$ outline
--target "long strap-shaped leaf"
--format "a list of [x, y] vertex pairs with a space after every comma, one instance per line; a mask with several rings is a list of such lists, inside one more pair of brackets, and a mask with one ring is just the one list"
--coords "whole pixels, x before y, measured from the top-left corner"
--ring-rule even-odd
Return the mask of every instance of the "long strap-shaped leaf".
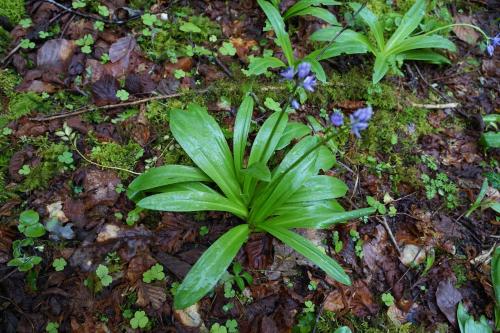
[[308, 201], [315, 201], [338, 198], [343, 197], [347, 192], [348, 188], [346, 184], [338, 178], [322, 175], [318, 175], [309, 178], [296, 193], [293, 194], [287, 201], [288, 203]]
[[424, 49], [418, 50], [413, 50], [400, 53], [397, 56], [405, 60], [415, 60], [424, 61], [435, 64], [451, 64], [450, 60], [442, 55], [432, 51]]
[[426, 2], [425, 0], [416, 0], [415, 4], [405, 13], [398, 28], [392, 35], [388, 41], [385, 49], [388, 51], [394, 47], [398, 46], [402, 42], [417, 28], [423, 18], [425, 14]]
[[276, 35], [278, 43], [281, 47], [286, 58], [289, 66], [294, 66], [295, 60], [293, 53], [291, 42], [288, 34], [285, 28], [285, 24], [281, 15], [277, 9], [273, 5], [267, 1], [263, 0], [256, 0], [266, 15], [271, 24]]
[[137, 205], [142, 208], [146, 209], [164, 211], [186, 212], [197, 211], [221, 211], [230, 212], [242, 218], [247, 217], [247, 211], [245, 207], [233, 201], [228, 199], [202, 183], [184, 183], [164, 188], [165, 192], [148, 196], [138, 202]]
[[342, 267], [334, 260], [322, 252], [308, 240], [301, 236], [289, 230], [283, 228], [279, 228], [269, 224], [263, 224], [258, 227], [263, 229], [307, 258], [317, 265], [323, 270], [332, 278], [346, 285], [350, 285], [351, 283], [349, 276], [344, 271]]
[[[375, 212], [375, 208], [370, 207], [366, 208], [343, 212], [335, 212], [329, 209], [314, 209], [305, 208], [301, 211], [297, 211], [275, 217], [267, 220], [264, 224], [287, 229], [296, 228], [305, 228], [324, 229], [330, 227], [331, 225], [341, 223], [346, 221], [363, 217], [371, 214]], [[260, 228], [261, 224], [258, 225]]]
[[240, 174], [243, 164], [244, 155], [250, 129], [251, 121], [253, 112], [254, 102], [252, 96], [246, 96], [243, 101], [238, 110], [235, 122], [233, 142], [234, 163], [237, 176], [241, 180]]
[[373, 84], [375, 84], [379, 82], [385, 75], [388, 71], [389, 70], [389, 66], [387, 60], [387, 59], [384, 55], [380, 53], [376, 55], [373, 72], [372, 76], [372, 80]]
[[387, 56], [400, 53], [411, 50], [433, 48], [446, 49], [450, 51], [455, 52], [456, 48], [455, 44], [446, 38], [438, 35], [423, 35], [419, 36], [409, 37], [389, 50], [387, 50]]
[[308, 8], [312, 6], [327, 5], [339, 5], [342, 3], [335, 1], [330, 1], [332, 0], [327, 1], [323, 0], [302, 0], [298, 1], [292, 6], [288, 9], [286, 11], [282, 17], [286, 20], [294, 16], [299, 15], [303, 10]]
[[338, 42], [334, 43], [323, 50], [317, 50], [312, 52], [308, 57], [317, 57], [319, 56], [318, 60], [323, 60], [338, 56], [342, 54], [362, 54], [367, 53], [370, 49], [363, 43], [356, 40], [345, 42]]
[[316, 173], [315, 167], [318, 150], [310, 151], [315, 148], [318, 142], [318, 138], [309, 136], [302, 140], [290, 150], [278, 167], [273, 172], [273, 177], [270, 183], [255, 196], [255, 200], [253, 201], [249, 219], [252, 223], [258, 223], [265, 220], [268, 216], [272, 215], [273, 210], [285, 203], [302, 185], [309, 177]]
[[281, 207], [274, 210], [272, 214], [279, 215], [284, 215], [297, 212], [298, 213], [302, 212], [306, 209], [327, 209], [334, 213], [343, 212], [346, 210], [340, 205], [337, 200], [333, 199], [332, 200], [312, 201], [308, 202], [288, 203], [282, 205]]
[[297, 16], [303, 16], [310, 15], [320, 19], [332, 25], [337, 25], [339, 24], [334, 14], [332, 13], [328, 10], [324, 8], [318, 7], [309, 6], [309, 7], [303, 9], [285, 18], [286, 19]]
[[379, 50], [383, 50], [385, 46], [384, 33], [384, 29], [382, 21], [378, 19], [378, 17], [371, 11], [365, 7], [360, 10], [362, 5], [358, 3], [350, 3], [351, 8], [357, 12], [359, 9], [359, 15], [362, 19], [370, 28], [374, 36], [378, 46]]
[[[251, 166], [256, 163], [263, 165], [267, 164], [267, 163], [275, 151], [278, 144], [279, 143], [288, 122], [288, 115], [278, 112], [274, 112], [264, 123], [261, 127], [254, 140], [248, 161], [248, 166]], [[246, 197], [251, 198], [254, 192], [257, 182], [257, 181], [254, 177], [246, 176], [244, 180], [244, 187], [243, 189]]]
[[206, 110], [200, 106], [195, 104], [188, 105], [188, 112], [177, 109], [171, 110], [171, 130], [175, 138], [182, 147], [199, 168], [205, 172], [220, 188], [227, 197], [235, 202], [242, 203], [241, 192], [240, 186], [235, 173], [233, 158], [228, 145], [222, 131], [216, 121], [208, 114]]
[[224, 234], [207, 249], [191, 269], [176, 292], [174, 300], [174, 307], [177, 309], [183, 309], [197, 302], [213, 288], [225, 272], [240, 248], [248, 238], [249, 232], [248, 224], [243, 224], [235, 227]]
[[145, 191], [155, 188], [177, 183], [198, 181], [211, 182], [212, 180], [203, 172], [200, 169], [193, 167], [181, 165], [166, 165], [154, 168], [147, 171], [136, 178], [132, 182], [129, 186], [127, 192], [128, 197], [132, 199], [138, 192]]

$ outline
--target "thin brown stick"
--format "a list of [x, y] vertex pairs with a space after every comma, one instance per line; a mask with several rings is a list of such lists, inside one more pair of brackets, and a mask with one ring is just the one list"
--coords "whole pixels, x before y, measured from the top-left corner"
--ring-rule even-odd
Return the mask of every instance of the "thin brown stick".
[[40, 117], [30, 118], [30, 120], [39, 121], [47, 121], [69, 117], [85, 113], [90, 111], [99, 110], [107, 110], [122, 107], [133, 106], [142, 104], [148, 102], [158, 100], [173, 98], [183, 96], [192, 93], [201, 94], [205, 93], [211, 89], [209, 88], [200, 90], [166, 95], [159, 95], [133, 101], [115, 104], [102, 106], [98, 107], [97, 106], [85, 107], [72, 112], [68, 112], [50, 116], [44, 117]]
[[131, 20], [136, 19], [140, 17], [140, 15], [134, 16], [126, 20], [110, 20], [103, 17], [86, 14], [75, 10], [64, 5], [54, 0], [41, 0], [43, 1], [51, 4], [62, 9], [67, 12], [85, 18], [97, 21], [101, 21], [107, 24], [115, 24], [119, 25], [124, 24]]

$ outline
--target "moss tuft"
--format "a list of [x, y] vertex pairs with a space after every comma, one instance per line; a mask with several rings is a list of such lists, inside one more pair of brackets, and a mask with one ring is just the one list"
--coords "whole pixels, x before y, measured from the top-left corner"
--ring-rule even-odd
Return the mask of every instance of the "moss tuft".
[[[91, 156], [91, 160], [99, 164], [104, 166], [117, 167], [128, 170], [133, 170], [137, 162], [142, 156], [144, 152], [139, 144], [132, 142], [125, 145], [121, 145], [113, 142], [100, 143], [100, 144], [92, 149]], [[125, 179], [129, 178], [131, 174], [125, 171], [119, 171], [118, 174], [120, 178]]]
[[13, 72], [9, 70], [0, 70], [0, 95], [5, 95], [3, 96], [11, 97], [15, 95], [16, 94], [15, 90], [16, 86], [20, 83], [20, 77], [16, 74]]
[[58, 144], [56, 143], [48, 144], [46, 140], [42, 140], [37, 154], [41, 157], [41, 162], [32, 168], [30, 172], [16, 190], [23, 192], [32, 191], [36, 189], [43, 189], [48, 188], [52, 179], [58, 174], [64, 171], [64, 164], [57, 159], [62, 154], [69, 149], [65, 144]]
[[[8, 112], [4, 112], [0, 113], [0, 128], [4, 127], [10, 122], [18, 119], [30, 113], [39, 107], [40, 107], [43, 102], [42, 98], [38, 94], [30, 92], [26, 93], [15, 93], [13, 91], [11, 96], [9, 96]], [[11, 82], [7, 84], [13, 84]]]
[[0, 0], [0, 15], [8, 18], [11, 24], [17, 24], [25, 14], [25, 0]]

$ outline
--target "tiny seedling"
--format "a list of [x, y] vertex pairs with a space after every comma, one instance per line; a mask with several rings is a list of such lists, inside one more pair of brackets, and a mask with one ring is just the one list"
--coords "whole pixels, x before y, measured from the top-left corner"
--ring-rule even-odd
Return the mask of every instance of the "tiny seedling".
[[20, 240], [15, 240], [12, 245], [13, 251], [13, 259], [8, 262], [7, 266], [13, 267], [17, 267], [20, 272], [26, 272], [32, 269], [35, 266], [42, 262], [42, 258], [38, 256], [30, 256], [23, 254], [22, 247], [34, 246], [34, 239], [30, 238]]
[[92, 51], [91, 47], [94, 43], [94, 39], [93, 39], [92, 35], [88, 34], [84, 36], [76, 41], [75, 44], [81, 47], [81, 52], [85, 54], [90, 54]]
[[343, 246], [343, 242], [344, 241], [340, 240], [340, 235], [338, 231], [334, 231], [332, 236], [333, 240], [334, 249], [335, 253], [340, 253], [341, 250], [342, 252]]
[[39, 33], [39, 37], [42, 39], [45, 39], [53, 35], [49, 32], [44, 31], [40, 31]]
[[77, 9], [84, 8], [86, 5], [86, 1], [84, 0], [76, 0], [72, 2], [72, 5], [73, 9]]
[[156, 280], [160, 281], [164, 279], [165, 278], [165, 274], [163, 271], [163, 267], [161, 264], [157, 263], [148, 270], [147, 271], [143, 273], [143, 281], [146, 283], [150, 283]]
[[31, 27], [33, 22], [32, 21], [30, 18], [26, 18], [24, 19], [23, 19], [19, 21], [19, 25], [23, 28], [26, 28], [24, 29]]
[[223, 44], [219, 49], [220, 54], [224, 55], [225, 56], [234, 56], [236, 53], [236, 49], [231, 42], [223, 42]]
[[122, 89], [121, 89], [117, 91], [116, 96], [120, 101], [127, 101], [129, 98], [129, 94], [126, 90]]
[[55, 135], [61, 138], [61, 140], [71, 142], [73, 142], [76, 137], [76, 132], [74, 132], [72, 128], [68, 126], [66, 122], [63, 124], [63, 128], [61, 131], [57, 131], [56, 130]]
[[152, 15], [152, 14], [147, 13], [141, 16], [141, 17], [143, 24], [149, 27], [153, 27], [158, 21], [158, 19], [156, 15]]
[[238, 324], [236, 320], [234, 319], [230, 319], [226, 321], [225, 325], [222, 325], [218, 323], [214, 323], [211, 327], [210, 329], [210, 333], [234, 333], [238, 332]]
[[233, 279], [236, 283], [242, 292], [244, 290], [245, 286], [245, 280], [248, 284], [252, 284], [253, 280], [252, 276], [247, 272], [243, 271], [243, 269], [242, 265], [238, 262], [237, 262], [233, 264], [233, 275], [234, 273]]
[[126, 220], [126, 224], [130, 226], [134, 225], [135, 223], [139, 221], [140, 217], [140, 213], [144, 210], [139, 207], [136, 207], [136, 208], [128, 212]]
[[24, 175], [25, 176], [30, 174], [31, 173], [31, 169], [29, 165], [23, 165], [18, 171], [18, 172], [20, 175]]
[[105, 26], [104, 22], [100, 21], [96, 21], [94, 24], [94, 28], [99, 31], [104, 31]]
[[101, 285], [105, 287], [110, 285], [112, 282], [112, 278], [109, 274], [109, 268], [101, 264], [97, 267], [96, 272], [96, 274], [99, 279], [100, 279]]
[[115, 192], [119, 194], [124, 192], [125, 190], [124, 185], [121, 183], [119, 183], [115, 188]]
[[21, 232], [27, 237], [37, 238], [43, 236], [46, 232], [45, 228], [39, 221], [39, 215], [36, 211], [32, 210], [28, 210], [21, 213], [20, 215], [18, 228], [20, 232]]
[[53, 262], [52, 264], [53, 268], [57, 271], [63, 271], [65, 267], [67, 264], [66, 260], [63, 258], [56, 258]]
[[373, 197], [371, 196], [367, 196], [367, 201], [368, 205], [377, 209], [378, 213], [383, 215], [386, 214], [387, 211], [385, 205], [380, 202]]
[[99, 15], [103, 16], [104, 17], [109, 17], [110, 13], [108, 8], [106, 6], [100, 5], [97, 7]]
[[64, 164], [68, 165], [72, 165], [74, 161], [72, 152], [66, 151], [65, 152], [58, 156], [58, 161]]
[[28, 39], [22, 39], [20, 43], [20, 47], [23, 49], [33, 49], [35, 48], [36, 44]]
[[134, 313], [133, 312], [131, 309], [125, 309], [122, 313], [123, 318], [128, 319], [134, 318], [133, 317]]
[[133, 329], [141, 328], [145, 328], [149, 322], [149, 319], [146, 314], [145, 311], [137, 311], [134, 313], [134, 317], [130, 320], [130, 324]]
[[59, 324], [55, 322], [48, 322], [46, 326], [45, 331], [48, 333], [57, 333], [59, 328]]
[[310, 281], [310, 283], [308, 285], [308, 290], [313, 291], [317, 290], [317, 288], [318, 282], [314, 281]]
[[384, 304], [389, 307], [393, 305], [394, 305], [394, 298], [390, 292], [386, 292], [388, 293], [384, 293], [381, 295], [381, 299]]
[[202, 226], [201, 228], [200, 226], [199, 232], [200, 236], [204, 236], [208, 234], [209, 230], [210, 229], [206, 226]]
[[183, 78], [186, 77], [186, 73], [185, 71], [181, 69], [177, 69], [176, 71], [175, 69], [174, 76], [177, 80], [178, 78], [178, 80]]
[[363, 258], [364, 254], [363, 253], [363, 241], [360, 237], [359, 232], [353, 229], [351, 229], [349, 233], [351, 238], [355, 244], [355, 251], [356, 255], [360, 258]]

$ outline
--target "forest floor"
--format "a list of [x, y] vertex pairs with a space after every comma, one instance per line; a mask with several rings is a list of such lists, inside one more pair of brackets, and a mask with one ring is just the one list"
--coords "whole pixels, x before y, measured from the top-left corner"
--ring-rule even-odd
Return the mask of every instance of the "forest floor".
[[[368, 55], [340, 56], [322, 62], [328, 78], [291, 117], [313, 127], [326, 124], [334, 108], [347, 115], [369, 103], [375, 115], [359, 140], [344, 129], [337, 139], [337, 163], [328, 173], [347, 182], [349, 193], [341, 202], [347, 210], [365, 206], [368, 195], [387, 205], [388, 212], [327, 229], [302, 233], [342, 264], [354, 282], [349, 288], [330, 279], [321, 270], [269, 235], [255, 233], [235, 258], [254, 279], [242, 290], [234, 283], [222, 284], [188, 310], [173, 310], [172, 301], [176, 288], [204, 250], [238, 220], [229, 214], [217, 212], [180, 214], [174, 213], [137, 212], [125, 193], [128, 184], [139, 174], [157, 165], [192, 163], [170, 134], [168, 109], [181, 108], [194, 101], [207, 107], [230, 139], [238, 105], [250, 87], [259, 105], [254, 114], [257, 127], [270, 112], [263, 103], [267, 98], [282, 102], [289, 93], [276, 71], [265, 76], [245, 77], [250, 57], [271, 49], [280, 57], [280, 48], [274, 44], [272, 31], [262, 32], [267, 18], [255, 1], [177, 1], [117, 0], [57, 1], [26, 1], [26, 14], [1, 19], [0, 54], [4, 66], [0, 71], [0, 185], [0, 332], [95, 332], [236, 332], [331, 332], [344, 324], [356, 332], [457, 332], [456, 307], [460, 301], [477, 319], [481, 314], [494, 321], [494, 297], [490, 273], [490, 258], [500, 239], [499, 219], [486, 202], [499, 201], [498, 149], [485, 147], [480, 138], [493, 128], [482, 117], [498, 114], [500, 83], [499, 51], [491, 58], [481, 45], [481, 36], [471, 29], [459, 28], [445, 33], [457, 46], [458, 52], [447, 54], [452, 63], [446, 67], [408, 61], [401, 68], [403, 76], [389, 75], [376, 85], [371, 84], [373, 57]], [[498, 1], [434, 1], [434, 10], [426, 19], [472, 22], [493, 36], [498, 30]], [[307, 39], [323, 22], [310, 16], [292, 19], [288, 27], [297, 57], [305, 55], [317, 45]], [[387, 18], [400, 16], [413, 1], [394, 1], [393, 6], [374, 0], [367, 3]], [[46, 231], [42, 237], [29, 237], [18, 227], [29, 220], [42, 223]], [[342, 24], [348, 24], [346, 6], [334, 6], [330, 8]], [[142, 274], [158, 263], [164, 269], [146, 284]], [[468, 214], [487, 178], [483, 204]], [[131, 322], [147, 317], [145, 328], [133, 329]], [[239, 268], [236, 263], [228, 270], [232, 277]], [[285, 0], [282, 9], [294, 2]]]

